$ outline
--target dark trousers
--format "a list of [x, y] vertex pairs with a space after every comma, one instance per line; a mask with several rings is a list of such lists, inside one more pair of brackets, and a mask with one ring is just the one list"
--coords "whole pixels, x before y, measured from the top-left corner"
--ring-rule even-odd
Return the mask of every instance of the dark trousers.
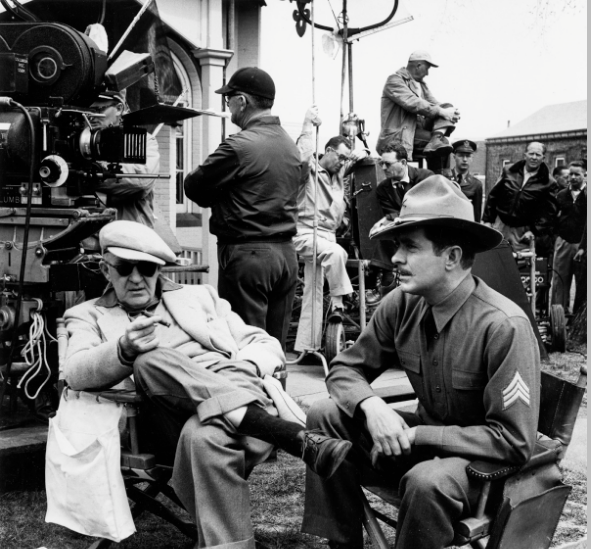
[[[354, 446], [347, 459], [330, 479], [326, 480], [307, 470], [303, 532], [343, 543], [352, 543], [362, 547], [362, 505], [360, 499], [360, 484], [367, 474], [380, 479], [384, 485], [398, 490], [403, 499], [399, 508], [396, 549], [435, 549], [447, 547], [454, 538], [453, 524], [462, 517], [470, 513], [478, 498], [479, 483], [468, 477], [465, 470], [470, 460], [458, 457], [437, 458], [429, 449], [413, 446], [411, 456], [395, 459], [383, 458], [373, 470], [370, 461], [371, 438], [361, 418], [351, 418], [342, 412], [331, 399], [315, 402], [307, 417], [308, 428], [320, 428], [330, 436], [351, 440]], [[400, 412], [409, 426], [417, 425], [417, 417], [413, 414]]]
[[264, 329], [268, 333], [279, 340], [284, 350], [289, 326], [296, 286], [298, 266], [294, 244], [290, 241], [281, 243], [261, 242], [249, 242], [237, 244], [218, 244], [218, 259], [219, 265], [218, 288], [219, 295], [230, 302], [233, 310], [241, 316], [245, 323]]

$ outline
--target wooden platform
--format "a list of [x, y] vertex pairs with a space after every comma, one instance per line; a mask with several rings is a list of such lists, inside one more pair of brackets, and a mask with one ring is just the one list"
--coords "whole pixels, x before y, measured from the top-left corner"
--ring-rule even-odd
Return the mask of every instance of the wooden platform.
[[33, 425], [0, 431], [0, 493], [18, 490], [44, 489], [45, 451], [48, 427], [44, 425]]

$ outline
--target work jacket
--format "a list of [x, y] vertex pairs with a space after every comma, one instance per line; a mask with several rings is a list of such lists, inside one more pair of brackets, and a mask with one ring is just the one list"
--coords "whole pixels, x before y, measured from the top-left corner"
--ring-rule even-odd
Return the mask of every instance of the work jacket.
[[530, 177], [525, 185], [523, 185], [525, 160], [523, 160], [504, 168], [501, 176], [489, 193], [482, 221], [493, 224], [498, 216], [504, 224], [513, 227], [527, 227], [535, 236], [541, 236], [551, 233], [557, 211], [557, 205], [554, 193], [555, 183], [551, 177], [547, 166], [543, 163], [535, 174]]

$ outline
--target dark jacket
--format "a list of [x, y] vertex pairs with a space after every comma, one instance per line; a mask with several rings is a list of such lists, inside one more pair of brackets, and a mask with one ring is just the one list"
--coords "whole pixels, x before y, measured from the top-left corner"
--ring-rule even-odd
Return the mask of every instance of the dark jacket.
[[396, 216], [399, 214], [404, 196], [412, 187], [421, 181], [434, 174], [431, 170], [415, 168], [411, 166], [408, 166], [409, 183], [397, 182], [394, 187], [390, 178], [384, 180], [379, 183], [376, 190], [376, 194], [382, 208], [384, 215], [391, 213]]
[[579, 243], [582, 239], [586, 223], [587, 215], [587, 191], [586, 187], [579, 193], [576, 200], [573, 200], [570, 188], [564, 189], [558, 193], [556, 198], [559, 210], [556, 222], [556, 227], [555, 234], [570, 243]]
[[218, 243], [232, 243], [252, 241], [274, 241], [289, 240], [296, 232], [298, 190], [302, 181], [302, 164], [299, 151], [294, 142], [280, 125], [279, 117], [266, 116], [251, 120], [243, 130], [228, 137], [202, 165], [187, 176], [184, 182], [185, 195], [202, 207], [211, 207], [210, 232], [218, 236]]
[[536, 174], [532, 176], [522, 188], [524, 173], [525, 159], [505, 168], [501, 176], [489, 194], [482, 220], [485, 222], [494, 223], [498, 214], [502, 222], [511, 227], [526, 227], [537, 236], [549, 234], [552, 230], [557, 210], [557, 206], [554, 194], [555, 182], [551, 177], [547, 165], [542, 163]]
[[[460, 187], [464, 195], [471, 201], [473, 205], [475, 221], [479, 223], [481, 219], [482, 213], [483, 186], [482, 182], [471, 174], [467, 173], [462, 179], [460, 183]], [[452, 171], [452, 180], [458, 182], [458, 176], [454, 168]]]

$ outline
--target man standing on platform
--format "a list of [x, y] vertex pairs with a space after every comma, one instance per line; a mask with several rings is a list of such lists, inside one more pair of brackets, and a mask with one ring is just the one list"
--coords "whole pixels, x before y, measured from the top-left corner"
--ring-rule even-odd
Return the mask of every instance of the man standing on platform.
[[380, 155], [384, 146], [394, 141], [402, 142], [408, 153], [409, 160], [419, 152], [427, 157], [446, 157], [453, 151], [446, 137], [451, 134], [460, 118], [459, 110], [447, 103], [443, 104], [435, 99], [424, 80], [431, 67], [439, 67], [433, 61], [429, 52], [418, 50], [410, 55], [407, 65], [388, 77], [381, 97], [381, 130], [376, 149]]
[[211, 207], [210, 232], [218, 237], [218, 258], [219, 266], [218, 287], [219, 295], [230, 302], [233, 308], [247, 324], [262, 328], [280, 341], [284, 349], [290, 320], [297, 279], [297, 258], [292, 238], [296, 235], [297, 199], [303, 172], [298, 148], [281, 126], [279, 118], [271, 114], [275, 96], [275, 85], [270, 75], [257, 67], [246, 67], [234, 72], [227, 85], [215, 91], [224, 96], [231, 115], [231, 121], [243, 130], [228, 137], [204, 163], [186, 177], [184, 184], [186, 196], [203, 207]]
[[452, 179], [458, 183], [463, 193], [473, 204], [475, 222], [481, 222], [482, 211], [483, 183], [470, 173], [470, 167], [474, 158], [474, 154], [477, 150], [477, 146], [475, 142], [468, 140], [462, 140], [453, 143], [455, 165], [452, 171]]

